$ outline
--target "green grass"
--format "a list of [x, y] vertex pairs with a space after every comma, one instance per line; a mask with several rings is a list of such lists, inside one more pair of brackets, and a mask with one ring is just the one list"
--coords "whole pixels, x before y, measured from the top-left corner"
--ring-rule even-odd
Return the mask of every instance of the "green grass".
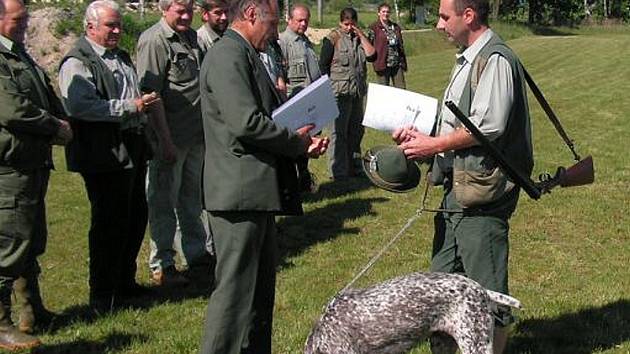
[[[578, 29], [568, 30], [574, 35], [535, 35], [530, 30], [496, 26], [498, 32], [513, 39], [509, 42], [539, 85], [583, 155], [593, 154], [597, 181], [591, 186], [555, 190], [538, 201], [529, 200], [525, 194], [511, 222], [510, 286], [512, 294], [525, 304], [511, 337], [507, 353], [630, 353], [630, 216], [630, 159], [625, 146], [630, 130], [630, 100], [626, 97], [629, 77], [630, 37], [626, 28], [612, 31]], [[327, 181], [326, 158], [310, 163], [321, 184], [320, 191], [306, 200], [304, 217], [279, 220], [282, 255], [278, 278], [273, 340], [275, 353], [299, 353], [311, 326], [320, 315], [323, 307], [407, 221], [419, 206], [422, 190], [406, 194], [392, 194], [372, 187], [362, 180], [334, 186]], [[207, 298], [202, 286], [167, 294], [136, 309], [98, 318], [87, 315], [87, 231], [89, 220], [88, 204], [80, 176], [66, 172], [61, 149], [55, 149], [57, 169], [52, 176], [48, 197], [49, 241], [47, 253], [42, 257], [42, 286], [46, 305], [63, 315], [56, 325], [42, 335], [45, 353], [196, 353], [201, 336]], [[444, 91], [456, 50], [432, 32], [406, 37], [410, 54], [407, 81], [410, 89], [437, 97]], [[358, 283], [362, 286], [428, 267], [432, 233], [432, 215], [424, 214], [413, 226]], [[530, 97], [535, 139], [535, 174], [571, 164], [571, 156], [534, 100]], [[363, 143], [364, 148], [390, 142], [387, 134], [368, 130]], [[139, 281], [147, 281], [147, 246], [146, 241], [139, 258]], [[440, 190], [430, 190], [428, 204], [435, 207], [440, 200]], [[423, 344], [412, 353], [429, 353]]]

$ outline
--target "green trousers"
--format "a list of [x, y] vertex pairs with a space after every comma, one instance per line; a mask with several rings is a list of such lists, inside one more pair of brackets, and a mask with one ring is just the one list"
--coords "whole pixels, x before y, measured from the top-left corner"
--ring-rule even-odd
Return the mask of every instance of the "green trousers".
[[215, 272], [215, 288], [209, 300], [201, 349], [202, 354], [237, 354], [242, 353], [271, 354], [271, 342], [272, 318], [275, 294], [277, 251], [275, 220], [273, 215], [268, 213], [242, 212], [209, 212], [209, 221], [214, 237], [217, 261]]
[[[515, 208], [518, 198], [518, 191], [513, 191], [497, 202], [479, 209], [467, 209], [462, 212], [440, 212], [434, 217], [435, 229], [432, 255], [431, 272], [460, 273], [474, 280], [487, 289], [502, 293], [509, 294], [508, 285], [508, 266], [509, 244], [508, 240], [509, 226], [508, 220]], [[447, 189], [441, 207], [448, 210], [462, 210], [447, 182]], [[508, 308], [501, 307], [495, 314], [498, 325], [506, 326], [514, 321]]]
[[37, 256], [43, 254], [46, 246], [47, 234], [45, 207], [45, 200], [50, 172], [47, 168], [36, 169], [36, 170], [19, 172], [15, 171], [0, 173], [0, 287], [11, 286], [13, 280], [23, 275], [27, 272], [38, 272]]

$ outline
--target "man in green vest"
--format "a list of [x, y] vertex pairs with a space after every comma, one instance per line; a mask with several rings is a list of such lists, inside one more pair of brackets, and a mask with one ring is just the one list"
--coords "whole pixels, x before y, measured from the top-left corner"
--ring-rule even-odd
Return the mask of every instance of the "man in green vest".
[[[60, 118], [65, 116], [61, 103], [55, 94], [45, 73], [26, 52], [23, 44], [29, 16], [22, 0], [0, 0], [0, 108], [0, 187], [0, 350], [20, 350], [37, 346], [41, 342], [35, 337], [21, 332], [32, 332], [35, 325], [50, 319], [50, 313], [44, 308], [38, 284], [40, 269], [37, 259], [45, 251], [47, 236], [45, 201], [50, 171], [53, 166], [51, 144], [64, 145], [72, 139], [72, 132], [68, 123]], [[14, 325], [11, 318], [11, 295], [13, 291], [20, 306], [18, 329]]]
[[358, 13], [352, 8], [348, 7], [341, 10], [339, 28], [334, 29], [323, 39], [320, 55], [320, 69], [323, 74], [329, 74], [339, 110], [339, 117], [334, 121], [331, 136], [331, 152], [329, 160], [330, 177], [334, 180], [342, 180], [362, 174], [361, 153], [360, 147], [364, 131], [362, 123], [364, 112], [364, 98], [367, 92], [367, 61], [373, 61], [376, 57], [375, 50], [370, 41], [358, 26]]
[[59, 84], [64, 106], [77, 136], [66, 148], [68, 170], [80, 173], [84, 181], [91, 208], [91, 220], [88, 234], [90, 305], [96, 311], [108, 311], [123, 298], [145, 294], [148, 290], [136, 283], [136, 259], [143, 240], [147, 223], [147, 206], [145, 192], [146, 167], [149, 151], [144, 134], [147, 119], [144, 113], [151, 101], [156, 98], [152, 95], [141, 95], [135, 69], [128, 54], [118, 46], [122, 33], [122, 19], [118, 3], [110, 0], [98, 0], [91, 3], [86, 9], [84, 20], [85, 33], [61, 61], [59, 76]]
[[[423, 159], [435, 157], [431, 177], [435, 183], [442, 183], [445, 193], [441, 208], [445, 210], [435, 216], [435, 231], [431, 271], [463, 273], [488, 289], [508, 294], [508, 221], [517, 205], [519, 190], [502, 172], [484, 150], [446, 107], [442, 106], [434, 136], [427, 136], [410, 127], [399, 128], [392, 136], [409, 159]], [[524, 175], [530, 175], [533, 165], [530, 123], [523, 70], [518, 58], [488, 26], [488, 0], [441, 0], [437, 29], [462, 48], [457, 55], [450, 82], [445, 91], [443, 101], [453, 101]], [[514, 320], [507, 308], [500, 308], [495, 313], [495, 353], [503, 353], [507, 340], [507, 328]]]
[[275, 290], [277, 246], [275, 223], [275, 214], [298, 214], [302, 211], [294, 160], [297, 156], [306, 155], [316, 157], [325, 152], [328, 143], [326, 138], [308, 137], [309, 126], [293, 132], [274, 123], [270, 115], [282, 100], [258, 55], [265, 50], [278, 24], [278, 8], [276, 0], [233, 0], [230, 11], [233, 22], [220, 41], [209, 50], [202, 65], [200, 86], [206, 148], [203, 178], [205, 208], [209, 213], [209, 219], [215, 240], [217, 263], [215, 272], [216, 286], [209, 300], [201, 354], [237, 354], [244, 353], [271, 354], [271, 333]]

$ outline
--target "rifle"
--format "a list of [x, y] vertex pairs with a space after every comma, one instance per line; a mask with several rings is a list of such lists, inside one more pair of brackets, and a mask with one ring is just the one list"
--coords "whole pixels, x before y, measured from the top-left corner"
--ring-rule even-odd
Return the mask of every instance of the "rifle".
[[475, 138], [487, 151], [495, 160], [499, 166], [514, 183], [522, 188], [528, 194], [530, 198], [537, 200], [543, 193], [550, 193], [552, 189], [558, 186], [565, 187], [569, 187], [583, 185], [593, 183], [594, 179], [594, 170], [592, 156], [588, 155], [585, 159], [580, 160], [574, 165], [567, 168], [560, 166], [553, 177], [547, 173], [541, 174], [537, 183], [533, 181], [530, 177], [522, 174], [510, 164], [504, 156], [496, 147], [470, 120], [451, 100], [444, 103]]

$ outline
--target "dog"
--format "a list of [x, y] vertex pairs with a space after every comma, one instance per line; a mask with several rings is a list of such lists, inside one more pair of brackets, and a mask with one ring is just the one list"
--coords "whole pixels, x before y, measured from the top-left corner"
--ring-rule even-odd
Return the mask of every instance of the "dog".
[[392, 279], [365, 289], [351, 289], [335, 296], [326, 308], [321, 318], [314, 327], [306, 342], [304, 354], [390, 354], [407, 353], [427, 337], [431, 337], [431, 348], [434, 353], [455, 353], [458, 346], [462, 354], [493, 354], [493, 342], [494, 318], [492, 312], [499, 305], [520, 308], [520, 302], [512, 297], [485, 289], [476, 282], [461, 275], [442, 273], [426, 273], [418, 272]]

